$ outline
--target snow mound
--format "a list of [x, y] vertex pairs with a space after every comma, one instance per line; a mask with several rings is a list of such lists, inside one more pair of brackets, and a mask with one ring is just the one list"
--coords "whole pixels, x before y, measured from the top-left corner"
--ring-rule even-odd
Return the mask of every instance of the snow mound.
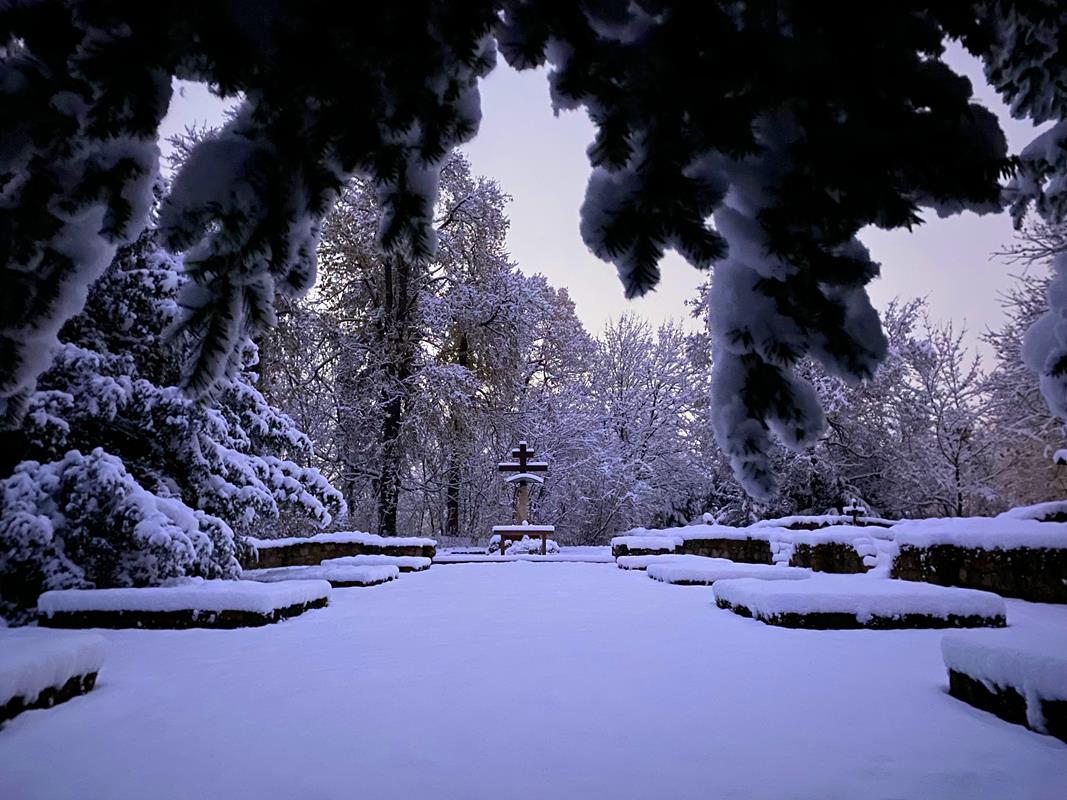
[[809, 578], [812, 574], [810, 570], [786, 566], [740, 563], [726, 559], [693, 557], [700, 561], [656, 563], [648, 565], [647, 570], [648, 577], [665, 583], [711, 585], [718, 581], [739, 578], [749, 578], [765, 580], [796, 580]]
[[1031, 728], [1044, 732], [1045, 723], [1041, 708], [1041, 700], [1067, 701], [1067, 635], [1063, 630], [1017, 629], [946, 634], [940, 643], [945, 667], [980, 681], [987, 687], [1013, 688], [1026, 700], [1027, 720]]
[[677, 529], [678, 537], [683, 541], [710, 539], [743, 540], [749, 539], [770, 541], [777, 534], [774, 529], [766, 530], [753, 527], [743, 528], [713, 524], [696, 524]]
[[263, 583], [255, 581], [190, 579], [175, 585], [145, 588], [77, 589], [47, 591], [38, 600], [38, 612], [48, 617], [58, 613], [97, 611], [129, 611], [152, 612], [204, 611], [210, 612], [239, 611], [266, 614], [292, 606], [315, 602], [329, 597], [330, 584], [322, 580], [285, 581], [278, 583]]
[[935, 545], [954, 545], [966, 548], [996, 549], [1031, 548], [1067, 548], [1067, 523], [1039, 522], [1033, 519], [1021, 519], [1010, 517], [974, 517], [970, 518], [936, 518], [902, 522], [894, 528], [894, 539], [899, 546], [927, 547]]
[[347, 566], [353, 566], [357, 567], [387, 565], [395, 566], [403, 571], [419, 571], [430, 568], [432, 561], [429, 557], [409, 556], [395, 556], [368, 554], [349, 556], [323, 560], [320, 566], [328, 568]]
[[683, 562], [689, 559], [701, 559], [701, 556], [666, 553], [662, 554], [629, 556], [621, 556], [615, 559], [617, 566], [622, 569], [633, 570], [645, 570], [650, 564]]
[[899, 551], [892, 529], [872, 526], [864, 527], [849, 525], [835, 525], [812, 530], [803, 530], [784, 532], [780, 538], [776, 561], [788, 561], [796, 545], [804, 545], [815, 547], [819, 545], [836, 544], [847, 545], [854, 549], [868, 569], [874, 569], [878, 575], [888, 576], [894, 557]]
[[335, 565], [314, 565], [245, 570], [241, 576], [245, 579], [269, 583], [293, 580], [326, 580], [332, 584], [348, 584], [371, 585], [386, 582], [399, 576], [399, 567], [395, 565]]
[[1013, 508], [998, 515], [994, 519], [1008, 519], [1031, 520], [1042, 522], [1060, 522], [1067, 521], [1067, 500], [1045, 502], [1032, 505]]
[[821, 575], [806, 581], [765, 581], [754, 578], [742, 578], [717, 582], [714, 587], [716, 600], [749, 609], [758, 619], [784, 614], [840, 613], [853, 615], [862, 623], [874, 618], [894, 618], [909, 614], [941, 618], [974, 616], [989, 618], [1006, 618], [1006, 607], [1003, 598], [989, 592], [872, 577], [865, 575]]
[[329, 543], [342, 544], [355, 543], [374, 546], [418, 547], [436, 547], [437, 541], [431, 538], [417, 537], [385, 537], [375, 534], [357, 531], [342, 531], [344, 532], [321, 533], [303, 537], [288, 537], [277, 539], [260, 539], [248, 536], [247, 541], [258, 550], [291, 546], [309, 543]]
[[[507, 546], [506, 551], [509, 555], [530, 554], [540, 554], [541, 548], [541, 537], [532, 538], [525, 535], [521, 540], [511, 540]], [[497, 553], [500, 549], [500, 535], [496, 534], [490, 537], [487, 553]], [[559, 543], [552, 539], [546, 539], [546, 554], [555, 554], [560, 552]]]
[[[793, 529], [818, 529], [827, 527], [847, 525], [854, 526], [854, 520], [851, 514], [824, 514], [822, 515], [793, 515], [779, 518], [763, 520], [753, 523], [750, 528], [762, 528], [767, 527]], [[899, 521], [875, 517], [860, 516], [858, 521], [864, 522], [866, 527], [889, 527], [894, 525]]]
[[98, 672], [104, 660], [105, 639], [97, 634], [59, 632], [34, 628], [17, 628], [13, 629], [0, 629], [0, 708], [14, 698], [22, 698], [28, 706], [46, 689], [62, 687], [71, 678]]

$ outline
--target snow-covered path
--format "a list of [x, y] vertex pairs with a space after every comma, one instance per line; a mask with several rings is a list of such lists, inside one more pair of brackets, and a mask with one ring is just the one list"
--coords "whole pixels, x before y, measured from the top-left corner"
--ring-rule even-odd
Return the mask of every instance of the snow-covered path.
[[[0, 730], [0, 796], [5, 800], [163, 798], [295, 798], [310, 800], [366, 798], [813, 798], [1060, 798], [1067, 783], [1067, 745], [974, 710], [948, 696], [937, 631], [803, 631], [776, 629], [714, 608], [709, 587], [674, 587], [608, 564], [508, 564], [439, 566], [376, 588], [334, 590], [330, 607], [268, 628], [233, 631], [106, 631], [109, 648], [97, 690], [52, 710], [27, 712]], [[1048, 624], [1067, 637], [1067, 609], [1011, 602], [1009, 624]]]

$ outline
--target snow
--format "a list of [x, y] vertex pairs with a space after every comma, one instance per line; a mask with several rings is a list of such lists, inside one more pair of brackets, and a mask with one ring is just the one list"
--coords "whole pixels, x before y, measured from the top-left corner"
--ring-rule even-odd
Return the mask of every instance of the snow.
[[384, 537], [379, 535], [356, 531], [346, 531], [342, 532], [322, 533], [304, 537], [288, 537], [276, 539], [260, 539], [249, 536], [246, 540], [258, 550], [297, 545], [307, 543], [356, 543], [375, 546], [420, 547], [436, 547], [436, 540], [422, 537]]
[[1005, 601], [997, 595], [982, 591], [873, 577], [866, 575], [835, 575], [821, 574], [811, 580], [796, 582], [780, 581], [768, 582], [753, 578], [742, 578], [717, 582], [714, 588], [716, 599], [747, 607], [757, 617], [788, 613], [851, 613], [863, 623], [873, 617], [895, 617], [906, 614], [920, 614], [942, 618], [952, 615], [993, 617], [1005, 615]]
[[630, 549], [656, 550], [666, 552], [672, 552], [681, 541], [679, 537], [669, 536], [639, 535], [635, 536], [618, 536], [611, 539], [611, 547], [624, 546]]
[[699, 539], [756, 540], [771, 540], [777, 535], [774, 529], [743, 528], [713, 524], [697, 524], [671, 530], [678, 530], [678, 536], [684, 541]]
[[621, 556], [615, 559], [617, 566], [622, 569], [631, 570], [645, 570], [650, 564], [683, 562], [690, 559], [697, 559], [702, 557], [694, 555], [676, 554], [666, 554], [625, 556]]
[[1013, 508], [998, 515], [995, 519], [1018, 519], [1043, 521], [1047, 518], [1057, 515], [1067, 515], [1067, 500], [1058, 500], [1039, 503], [1032, 505]]
[[1045, 730], [1040, 700], [1067, 700], [1067, 627], [1050, 627], [1046, 629], [1038, 628], [975, 631], [947, 634], [942, 639], [942, 654], [946, 668], [979, 680], [988, 687], [1012, 687], [1027, 700], [1027, 719], [1035, 729]]
[[783, 556], [792, 554], [793, 549], [798, 543], [813, 546], [824, 544], [844, 544], [852, 547], [861, 558], [865, 566], [876, 569], [879, 574], [888, 575], [894, 557], [900, 550], [894, 539], [893, 529], [873, 526], [833, 525], [809, 531], [783, 531], [779, 552]]
[[263, 583], [252, 581], [188, 579], [176, 585], [144, 588], [82, 589], [56, 590], [43, 593], [38, 600], [38, 610], [49, 617], [57, 613], [92, 611], [125, 611], [168, 612], [190, 610], [220, 612], [228, 610], [268, 614], [276, 610], [299, 604], [314, 602], [330, 595], [330, 584], [322, 580], [285, 581], [278, 583]]
[[739, 578], [748, 578], [764, 580], [796, 580], [809, 578], [812, 574], [810, 570], [786, 566], [738, 563], [727, 559], [713, 558], [703, 558], [701, 564], [697, 561], [658, 563], [649, 564], [646, 571], [649, 578], [668, 583], [687, 582], [706, 584], [713, 584], [718, 581]]
[[[853, 526], [854, 518], [848, 514], [824, 514], [822, 515], [795, 515], [758, 521], [752, 524], [752, 528], [774, 527], [781, 528], [792, 528], [796, 526], [814, 526], [819, 528], [846, 525]], [[858, 518], [872, 528], [885, 527], [897, 524], [898, 520], [891, 520], [878, 517], [861, 516]]]
[[27, 704], [32, 703], [44, 689], [62, 687], [70, 678], [98, 672], [103, 662], [106, 644], [102, 636], [86, 633], [54, 632], [36, 628], [0, 628], [0, 707], [15, 697], [22, 697]]
[[[1047, 800], [1060, 797], [1067, 778], [1067, 745], [984, 714], [949, 696], [939, 647], [942, 631], [809, 631], [767, 627], [715, 608], [707, 591], [675, 589], [596, 564], [521, 563], [434, 568], [416, 580], [395, 580], [371, 592], [335, 591], [327, 608], [281, 625], [233, 630], [105, 630], [108, 659], [95, 692], [42, 714], [22, 714], [0, 732], [0, 796], [6, 799], [183, 800], [190, 798], [510, 798], [634, 798], [782, 800], [906, 798]], [[1067, 625], [1067, 608], [1008, 600], [1012, 627]], [[497, 751], [522, 740], [522, 763]], [[521, 691], [504, 677], [525, 675]]]
[[521, 532], [542, 533], [542, 532], [551, 533], [555, 531], [555, 526], [551, 525], [535, 525], [524, 522], [519, 524], [495, 525], [492, 529], [494, 533], [506, 532], [505, 533]]
[[894, 528], [894, 539], [899, 546], [927, 547], [935, 545], [954, 545], [967, 548], [996, 549], [1029, 548], [1067, 548], [1067, 523], [1049, 523], [1028, 519], [971, 517], [967, 518], [936, 518], [903, 522]]
[[314, 565], [245, 570], [242, 574], [243, 579], [270, 583], [291, 580], [325, 580], [330, 582], [351, 583], [377, 583], [395, 579], [399, 574], [399, 567], [394, 564], [339, 565], [335, 564], [325, 565]]
[[432, 562], [429, 557], [396, 556], [369, 554], [349, 556], [323, 560], [320, 566], [330, 568], [340, 566], [367, 566], [392, 565], [402, 569], [409, 569], [419, 571], [429, 568]]
[[504, 556], [494, 553], [478, 553], [474, 554], [452, 553], [440, 554], [434, 557], [433, 564], [484, 563], [528, 562], [539, 563], [585, 563], [606, 564], [613, 563], [615, 559], [603, 548], [587, 547], [589, 548], [574, 547], [576, 548], [561, 548], [561, 552], [542, 555], [538, 553], [525, 553], [513, 554], [509, 552]]

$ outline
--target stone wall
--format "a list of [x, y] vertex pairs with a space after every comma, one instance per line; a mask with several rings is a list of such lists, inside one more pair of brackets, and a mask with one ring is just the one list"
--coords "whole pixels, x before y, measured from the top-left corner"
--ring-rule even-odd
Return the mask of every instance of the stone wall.
[[707, 538], [705, 539], [686, 539], [677, 551], [686, 554], [727, 559], [738, 562], [762, 564], [773, 564], [770, 543], [764, 539], [757, 539]]
[[1067, 548], [1028, 548], [994, 549], [968, 548], [947, 544], [932, 545], [921, 547], [904, 544], [892, 563], [891, 577], [948, 586], [957, 586], [991, 591], [1003, 596], [1019, 598], [1036, 602], [1067, 603]]
[[436, 548], [432, 546], [392, 545], [382, 545], [357, 542], [324, 542], [310, 541], [275, 547], [266, 547], [258, 550], [258, 559], [254, 558], [247, 563], [241, 565], [246, 569], [256, 569], [295, 566], [317, 565], [327, 559], [361, 555], [409, 556], [433, 558], [436, 553]]
[[216, 628], [227, 629], [262, 626], [299, 615], [311, 609], [326, 607], [328, 603], [328, 597], [321, 597], [312, 601], [276, 609], [268, 613], [238, 610], [204, 611], [189, 609], [173, 611], [98, 610], [73, 612], [63, 611], [40, 615], [38, 621], [41, 627], [76, 629], [91, 628], [122, 629], [129, 628], [152, 629]]
[[815, 544], [799, 543], [795, 545], [789, 562], [789, 566], [809, 568], [819, 572], [852, 574], [866, 572], [867, 568], [858, 552], [850, 544], [838, 542], [826, 542]]

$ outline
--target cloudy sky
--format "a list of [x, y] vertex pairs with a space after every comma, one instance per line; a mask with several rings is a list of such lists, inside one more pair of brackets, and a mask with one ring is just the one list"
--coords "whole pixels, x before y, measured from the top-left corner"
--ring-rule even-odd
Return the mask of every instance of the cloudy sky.
[[[658, 290], [643, 298], [627, 302], [613, 268], [587, 252], [578, 232], [578, 214], [589, 172], [585, 150], [594, 135], [592, 125], [582, 111], [552, 113], [544, 71], [515, 72], [502, 63], [482, 85], [483, 122], [478, 137], [464, 148], [476, 172], [494, 177], [511, 196], [509, 247], [513, 258], [526, 273], [542, 272], [554, 285], [569, 287], [579, 315], [590, 330], [598, 331], [609, 318], [632, 309], [655, 323], [685, 314], [685, 301], [692, 297], [703, 276], [672, 253], [662, 263], [663, 278]], [[882, 277], [869, 287], [876, 306], [881, 308], [893, 297], [927, 296], [934, 317], [967, 326], [970, 342], [976, 346], [978, 333], [1001, 320], [997, 294], [1009, 284], [1011, 269], [990, 256], [1011, 238], [1012, 226], [1006, 214], [981, 217], [968, 213], [940, 220], [930, 211], [926, 224], [912, 232], [867, 230], [860, 236], [882, 266]], [[1012, 150], [1016, 152], [1035, 135], [1031, 124], [1009, 118], [1004, 106], [983, 79], [979, 64], [956, 46], [948, 53], [949, 64], [972, 79], [977, 99], [998, 114]], [[200, 86], [184, 85], [163, 125], [165, 137], [192, 123], [219, 124], [223, 104]]]

